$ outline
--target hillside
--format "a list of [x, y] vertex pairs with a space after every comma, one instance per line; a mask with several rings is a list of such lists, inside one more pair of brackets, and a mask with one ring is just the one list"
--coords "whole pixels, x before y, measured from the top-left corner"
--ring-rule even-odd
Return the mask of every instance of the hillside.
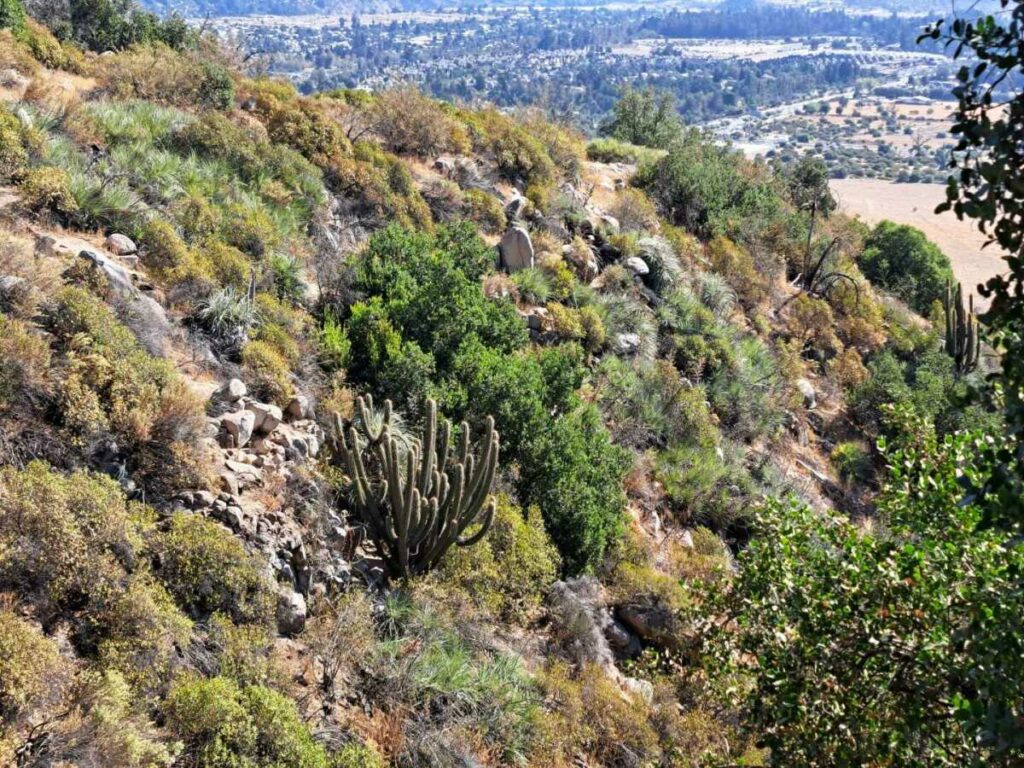
[[977, 616], [1015, 616], [1021, 597], [1005, 587], [1003, 532], [980, 526], [956, 479], [985, 471], [979, 436], [1003, 430], [997, 407], [963, 399], [997, 364], [990, 349], [945, 350], [948, 259], [916, 230], [883, 223], [872, 229], [838, 211], [820, 160], [768, 167], [670, 121], [663, 150], [582, 136], [533, 108], [510, 113], [437, 102], [410, 88], [301, 95], [193, 31], [143, 14], [73, 20], [64, 44], [9, 0], [0, 0], [0, 508], [0, 765], [138, 767], [870, 765], [886, 749], [893, 765], [1015, 765], [1020, 744], [962, 737], [992, 712], [947, 721], [949, 679], [963, 700], [995, 701], [1009, 724], [1020, 713], [1011, 620], [991, 644], [992, 671], [976, 670], [957, 633]]

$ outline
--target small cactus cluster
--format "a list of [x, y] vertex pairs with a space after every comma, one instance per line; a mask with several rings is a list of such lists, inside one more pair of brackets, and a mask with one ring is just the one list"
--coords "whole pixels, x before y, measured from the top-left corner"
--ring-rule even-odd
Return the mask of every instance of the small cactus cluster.
[[[386, 400], [382, 414], [374, 411], [370, 395], [356, 400], [356, 419], [346, 427], [335, 413], [332, 439], [336, 455], [341, 458], [353, 485], [355, 509], [375, 544], [390, 576], [403, 579], [433, 569], [452, 545], [472, 546], [487, 533], [494, 515], [494, 501], [487, 502], [498, 464], [499, 440], [492, 417], [487, 418], [477, 457], [471, 451], [469, 425], [462, 422], [457, 450], [451, 443], [451, 423], [443, 418], [439, 432], [436, 402], [428, 400], [423, 439], [409, 439], [396, 433], [391, 402]], [[462, 537], [465, 530], [478, 522], [479, 528], [469, 536]]]
[[980, 355], [980, 337], [978, 323], [973, 306], [973, 295], [969, 295], [967, 308], [965, 309], [961, 284], [957, 283], [955, 287], [949, 281], [944, 302], [945, 316], [945, 349], [948, 355], [953, 358], [955, 371], [958, 376], [969, 373], [977, 368]]

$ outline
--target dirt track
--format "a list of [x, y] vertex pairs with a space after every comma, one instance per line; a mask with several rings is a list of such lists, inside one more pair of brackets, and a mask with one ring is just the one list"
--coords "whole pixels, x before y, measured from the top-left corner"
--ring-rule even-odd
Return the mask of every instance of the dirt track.
[[900, 184], [876, 179], [842, 179], [831, 181], [832, 190], [839, 201], [840, 210], [850, 215], [859, 216], [865, 223], [873, 224], [885, 219], [919, 228], [946, 253], [952, 263], [955, 275], [967, 288], [976, 292], [976, 285], [1005, 270], [999, 251], [992, 247], [981, 250], [986, 238], [969, 221], [958, 221], [953, 213], [934, 214], [935, 207], [945, 199], [945, 186], [937, 184]]

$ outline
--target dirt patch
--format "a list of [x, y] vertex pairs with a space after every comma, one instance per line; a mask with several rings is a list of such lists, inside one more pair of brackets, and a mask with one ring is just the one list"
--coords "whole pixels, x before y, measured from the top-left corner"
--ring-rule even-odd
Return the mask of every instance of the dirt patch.
[[[976, 291], [976, 286], [1007, 270], [1000, 251], [992, 247], [982, 249], [986, 239], [971, 222], [958, 220], [952, 212], [938, 215], [933, 211], [945, 198], [945, 186], [938, 184], [901, 184], [875, 179], [843, 179], [831, 181], [831, 187], [839, 202], [840, 210], [871, 225], [886, 219], [919, 228], [946, 253], [951, 260], [955, 275], [967, 289]], [[976, 302], [981, 309], [988, 303], [976, 298]]]

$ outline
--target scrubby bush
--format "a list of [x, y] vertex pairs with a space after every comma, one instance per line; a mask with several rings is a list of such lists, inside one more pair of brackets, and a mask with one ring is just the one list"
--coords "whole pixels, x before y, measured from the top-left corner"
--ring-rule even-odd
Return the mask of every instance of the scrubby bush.
[[11, 728], [35, 710], [52, 704], [61, 695], [63, 663], [56, 643], [42, 634], [38, 628], [21, 619], [9, 610], [0, 610], [0, 758], [8, 759], [11, 755], [5, 755], [5, 739]]
[[471, 220], [477, 223], [486, 231], [492, 233], [501, 233], [506, 229], [507, 221], [505, 213], [500, 201], [494, 196], [482, 190], [471, 189], [464, 192], [464, 200], [468, 210], [468, 215]]
[[486, 538], [476, 546], [468, 548], [451, 548], [435, 579], [441, 586], [465, 591], [473, 603], [502, 621], [524, 622], [534, 616], [548, 588], [557, 578], [560, 563], [557, 551], [546, 534], [539, 509], [533, 507], [526, 514], [506, 496], [500, 496], [491, 528]]
[[438, 103], [414, 88], [405, 86], [384, 91], [379, 94], [371, 107], [374, 129], [382, 138], [387, 149], [398, 154], [412, 154], [424, 157], [432, 157], [442, 153], [463, 153], [469, 149], [469, 139], [462, 125], [448, 115]]
[[185, 745], [185, 755], [196, 764], [213, 768], [253, 765], [277, 765], [295, 768], [328, 768], [331, 764], [325, 749], [315, 741], [298, 714], [294, 702], [277, 692], [261, 686], [239, 687], [229, 679], [218, 677], [206, 680], [183, 675], [169, 692], [165, 707], [169, 728]]
[[261, 399], [286, 405], [294, 391], [289, 364], [285, 357], [268, 342], [260, 340], [246, 342], [241, 349], [240, 358], [244, 374], [254, 395]]
[[22, 179], [20, 187], [23, 198], [27, 206], [34, 211], [50, 210], [62, 216], [67, 216], [76, 213], [78, 206], [70, 187], [70, 178], [66, 172], [57, 168], [45, 166], [29, 170]]
[[172, 518], [168, 530], [155, 542], [161, 563], [158, 574], [180, 606], [197, 618], [206, 618], [218, 611], [238, 622], [266, 622], [274, 602], [261, 564], [256, 557], [247, 553], [241, 542], [220, 525], [201, 517], [186, 513], [179, 513]]

